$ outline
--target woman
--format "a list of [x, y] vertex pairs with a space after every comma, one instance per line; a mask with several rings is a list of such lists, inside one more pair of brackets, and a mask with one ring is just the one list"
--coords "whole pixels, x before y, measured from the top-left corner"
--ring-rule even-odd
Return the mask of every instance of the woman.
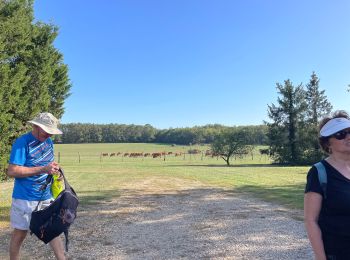
[[335, 260], [350, 259], [350, 121], [349, 114], [344, 111], [336, 111], [332, 117], [327, 117], [322, 120], [320, 124], [320, 133], [319, 142], [321, 147], [329, 156], [322, 161], [327, 173], [327, 196], [325, 197], [318, 178], [318, 173], [314, 165], [309, 171], [307, 177], [307, 182], [305, 190], [304, 205], [304, 210], [305, 224], [309, 239], [315, 255], [315, 260], [323, 260], [330, 259]]

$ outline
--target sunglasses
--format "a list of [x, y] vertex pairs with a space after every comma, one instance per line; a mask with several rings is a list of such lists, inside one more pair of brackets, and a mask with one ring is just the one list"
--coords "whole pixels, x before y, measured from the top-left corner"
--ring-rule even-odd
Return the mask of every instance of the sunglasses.
[[348, 134], [350, 134], [350, 129], [348, 130], [343, 130], [336, 133], [331, 136], [332, 137], [336, 138], [337, 140], [341, 140], [345, 139]]

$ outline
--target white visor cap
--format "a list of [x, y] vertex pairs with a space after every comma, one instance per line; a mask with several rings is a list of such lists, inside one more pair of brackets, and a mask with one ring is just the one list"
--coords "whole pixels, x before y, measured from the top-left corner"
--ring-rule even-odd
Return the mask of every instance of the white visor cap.
[[346, 118], [336, 118], [329, 120], [320, 130], [320, 136], [323, 137], [327, 137], [332, 135], [340, 131], [345, 129], [350, 128], [350, 120]]

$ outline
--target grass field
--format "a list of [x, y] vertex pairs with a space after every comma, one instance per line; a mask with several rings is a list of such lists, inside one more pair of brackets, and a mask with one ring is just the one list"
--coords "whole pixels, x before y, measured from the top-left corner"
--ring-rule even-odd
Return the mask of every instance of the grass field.
[[[239, 192], [250, 193], [261, 199], [278, 203], [288, 207], [302, 209], [303, 193], [308, 167], [277, 167], [270, 164], [269, 158], [260, 155], [257, 147], [253, 154], [231, 160], [231, 167], [227, 167], [223, 159], [207, 157], [202, 154], [191, 155], [187, 154], [175, 157], [173, 153], [178, 152], [186, 153], [190, 149], [206, 150], [207, 146], [176, 146], [156, 144], [56, 144], [55, 148], [56, 158], [64, 170], [69, 181], [79, 195], [82, 206], [97, 203], [104, 200], [119, 196], [125, 184], [129, 185], [135, 181], [158, 178], [166, 181], [161, 181], [162, 188], [172, 187], [172, 178], [180, 178], [186, 181], [199, 182], [209, 187], [218, 188], [218, 187]], [[0, 227], [8, 226], [13, 181], [0, 183]], [[101, 153], [120, 153], [139, 152], [147, 153], [162, 152], [172, 152], [172, 154], [158, 158], [144, 157], [134, 158], [118, 156], [112, 157], [102, 157]]]

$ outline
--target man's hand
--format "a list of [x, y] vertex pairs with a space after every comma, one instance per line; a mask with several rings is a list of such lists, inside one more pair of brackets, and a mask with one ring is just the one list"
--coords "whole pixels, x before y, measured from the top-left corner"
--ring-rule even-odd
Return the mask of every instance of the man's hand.
[[56, 162], [53, 162], [49, 163], [49, 164], [44, 167], [46, 168], [44, 168], [46, 173], [51, 174], [51, 175], [57, 173], [59, 171], [59, 167], [60, 168], [58, 163]]

